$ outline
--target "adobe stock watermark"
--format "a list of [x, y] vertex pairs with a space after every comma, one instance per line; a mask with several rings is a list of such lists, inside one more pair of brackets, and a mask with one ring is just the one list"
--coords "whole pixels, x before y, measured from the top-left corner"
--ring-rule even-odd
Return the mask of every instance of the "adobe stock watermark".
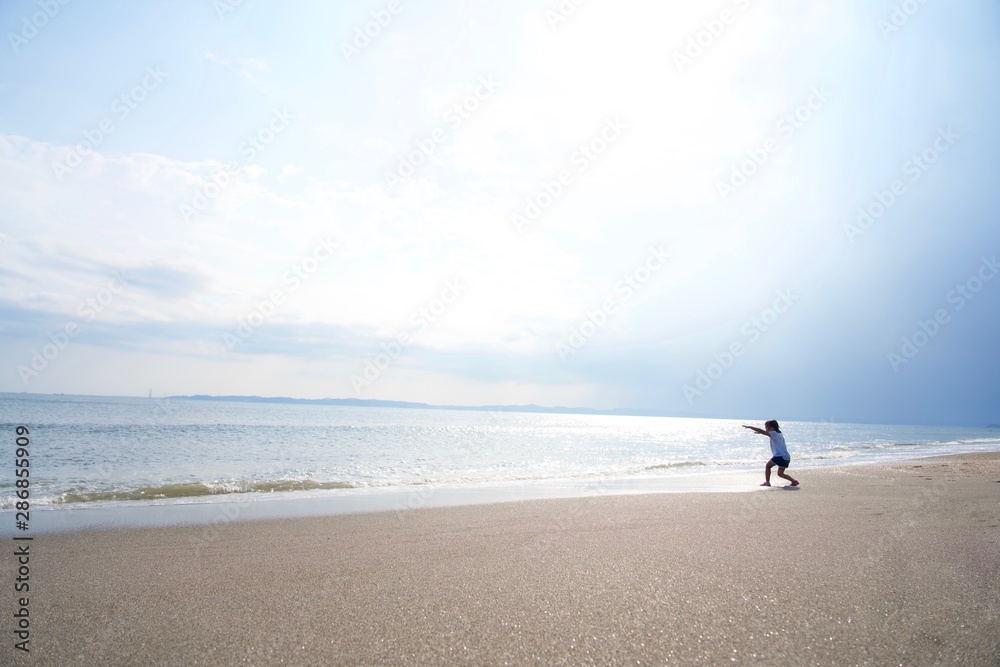
[[944, 498], [948, 490], [948, 485], [944, 478], [939, 477], [927, 488], [922, 489], [919, 494], [911, 498], [909, 505], [911, 509], [909, 513], [901, 512], [896, 516], [896, 520], [891, 530], [879, 531], [878, 540], [867, 545], [868, 561], [873, 565], [879, 562], [894, 550], [894, 543], [899, 541], [908, 533], [913, 531], [918, 519], [927, 510], [933, 507]]
[[[537, 220], [575, 181], [574, 170], [566, 168], [559, 171], [553, 180], [542, 182], [540, 191], [536, 195], [527, 197], [523, 210], [511, 214], [511, 220], [517, 232], [521, 233], [523, 228]], [[606, 153], [611, 145], [618, 141], [628, 127], [617, 115], [614, 119], [608, 118], [599, 132], [588, 141], [582, 144], [574, 151], [569, 160], [570, 166], [575, 168], [577, 174], [583, 174], [599, 158]]]
[[393, 192], [402, 182], [414, 174], [418, 168], [427, 163], [438, 149], [449, 137], [449, 129], [453, 133], [487, 101], [496, 94], [500, 84], [491, 76], [482, 76], [477, 82], [470, 93], [447, 109], [442, 116], [442, 121], [448, 124], [449, 128], [434, 128], [427, 137], [414, 142], [416, 148], [408, 153], [399, 157], [395, 171], [387, 171], [384, 176], [386, 187]]
[[[873, 192], [873, 199], [866, 206], [858, 208], [855, 224], [844, 224], [843, 228], [849, 242], [854, 243], [856, 238], [865, 234], [904, 195], [908, 192], [907, 184], [901, 179], [894, 179], [886, 189]], [[949, 151], [960, 137], [949, 125], [946, 129], [938, 128], [937, 136], [930, 145], [919, 154], [915, 154], [905, 161], [901, 168], [903, 175], [908, 176], [911, 184], [918, 181], [940, 158], [943, 154]]]
[[[683, 74], [685, 67], [692, 65], [709, 49], [713, 46], [729, 27], [736, 22], [740, 13], [727, 8], [721, 10], [717, 16], [702, 22], [702, 29], [689, 37], [683, 50], [675, 50], [672, 54], [675, 65], [679, 73]], [[742, 12], [749, 8], [752, 0], [733, 0], [733, 4]]]
[[561, 25], [569, 20], [576, 12], [581, 7], [588, 2], [586, 0], [561, 0], [552, 8], [545, 10], [544, 15], [550, 28], [554, 31]]
[[227, 14], [229, 14], [235, 11], [244, 4], [244, 0], [213, 0], [212, 5], [220, 21], [224, 20]]
[[592, 310], [587, 310], [583, 319], [576, 325], [571, 326], [566, 339], [558, 341], [555, 347], [563, 363], [586, 344], [588, 340], [607, 324], [611, 317], [617, 312], [618, 308], [626, 303], [652, 278], [654, 274], [665, 266], [670, 255], [657, 247], [650, 247], [646, 258], [637, 268], [627, 273], [613, 287], [614, 295], [602, 302], [600, 306]]
[[129, 90], [116, 98], [110, 108], [110, 113], [97, 122], [95, 127], [83, 131], [83, 141], [72, 147], [69, 156], [62, 161], [53, 161], [52, 166], [53, 172], [59, 182], [67, 175], [83, 163], [85, 155], [96, 151], [104, 141], [109, 136], [118, 128], [117, 124], [125, 121], [168, 76], [158, 65], [147, 67], [141, 80]]
[[710, 363], [703, 369], [699, 370], [693, 383], [683, 385], [682, 390], [689, 405], [693, 405], [695, 399], [702, 396], [734, 365], [736, 360], [744, 355], [749, 345], [757, 342], [800, 298], [789, 289], [777, 291], [771, 306], [762, 310], [760, 314], [745, 321], [739, 330], [744, 338], [735, 340], [723, 350], [713, 354], [714, 361]]
[[435, 494], [437, 490], [435, 486], [431, 484], [421, 484], [408, 494], [405, 504], [394, 511], [397, 519], [400, 524], [404, 524], [407, 511], [423, 508]]
[[[942, 328], [951, 321], [951, 314], [947, 308], [938, 308], [930, 319], [917, 321], [915, 330], [908, 336], [903, 336], [898, 351], [894, 350], [887, 353], [887, 360], [894, 373], [898, 373], [901, 366], [906, 365], [941, 332]], [[952, 312], [961, 311], [1000, 271], [1000, 267], [995, 254], [990, 258], [982, 257], [981, 262], [974, 274], [948, 292], [945, 297], [946, 303], [952, 305]]]
[[[210, 522], [203, 525], [198, 533], [189, 530], [189, 543], [192, 547], [199, 548], [210, 544], [219, 538], [222, 532], [222, 527], [238, 520], [244, 510], [252, 502], [251, 498], [247, 497], [233, 501], [219, 504], [219, 510]], [[250, 496], [250, 493], [242, 495]]]
[[253, 336], [257, 329], [275, 314], [286, 297], [300, 287], [326, 262], [332, 258], [339, 245], [328, 237], [324, 238], [316, 238], [316, 244], [311, 253], [293, 264], [283, 275], [281, 280], [283, 287], [277, 287], [269, 292], [267, 296], [254, 302], [254, 306], [247, 314], [240, 318], [232, 333], [223, 334], [223, 341], [227, 351], [231, 352], [238, 346]]
[[[27, 365], [23, 364], [18, 365], [17, 370], [23, 384], [27, 386], [31, 380], [40, 375], [70, 344], [82, 331], [83, 324], [76, 320], [70, 320], [57, 330], [49, 332], [47, 337], [49, 341], [40, 347], [32, 350], [31, 358]], [[106, 286], [94, 295], [80, 302], [77, 309], [77, 314], [84, 324], [92, 322], [128, 287], [129, 281], [126, 268], [113, 273]]]
[[[748, 183], [750, 178], [757, 173], [769, 160], [771, 156], [780, 150], [782, 143], [773, 137], [769, 137], [755, 147], [747, 151], [747, 158], [732, 168], [728, 181], [718, 181], [717, 186], [723, 203], [739, 189]], [[809, 95], [804, 103], [792, 111], [788, 113], [775, 124], [775, 130], [784, 141], [789, 141], [795, 133], [813, 118], [815, 112], [819, 111], [832, 96], [825, 85], [811, 87]]]
[[543, 526], [541, 531], [536, 538], [524, 546], [527, 558], [537, 558], [554, 547], [560, 534], [564, 535], [579, 525], [580, 521], [585, 518], [585, 509], [592, 507], [593, 497], [609, 495], [613, 491], [608, 480], [597, 479], [584, 487], [585, 495], [581, 497], [570, 499], [564, 504], [566, 511], [557, 516]]
[[[408, 510], [420, 509], [426, 506], [437, 492], [438, 487], [430, 483], [417, 485], [411, 490], [402, 506], [398, 507], [395, 512], [400, 525], [405, 524]], [[451, 456], [453, 460], [476, 459], [482, 452], [484, 445], [480, 442], [473, 445], [472, 439], [462, 438], [460, 446], [451, 450]], [[491, 408], [487, 411], [488, 417], [488, 426], [494, 426], [498, 424], [500, 417], [504, 412], [502, 408]]]
[[40, 10], [22, 18], [19, 32], [8, 32], [8, 39], [15, 54], [31, 40], [55, 18], [61, 11], [63, 7], [69, 4], [71, 0], [38, 0], [37, 5]]
[[887, 19], [879, 19], [877, 25], [883, 37], [886, 38], [906, 25], [913, 16], [918, 13], [921, 8], [926, 5], [928, 0], [905, 0], [901, 3], [895, 4], [892, 11]]
[[200, 190], [196, 192], [189, 204], [181, 203], [179, 208], [181, 217], [187, 221], [205, 211], [232, 183], [234, 177], [244, 168], [254, 162], [262, 151], [287, 129], [296, 117], [283, 108], [273, 112], [266, 125], [255, 133], [248, 136], [238, 147], [238, 151], [245, 159], [241, 162], [228, 162], [224, 169], [218, 171], [205, 181]]
[[163, 396], [158, 397], [151, 397], [147, 400], [154, 404], [154, 416], [158, 422], [164, 422], [172, 413], [171, 402], [169, 397]]
[[342, 41], [340, 47], [346, 61], [349, 65], [353, 58], [359, 55], [391, 24], [395, 17], [401, 13], [404, 8], [400, 0], [390, 0], [384, 8], [369, 12], [372, 19], [355, 28], [352, 41]]
[[403, 351], [413, 343], [415, 338], [422, 334], [448, 310], [468, 288], [461, 277], [444, 280], [444, 286], [437, 297], [431, 299], [428, 303], [417, 308], [411, 315], [408, 321], [410, 328], [400, 331], [394, 340], [380, 346], [380, 351], [367, 360], [361, 373], [352, 375], [350, 379], [356, 395], [360, 399], [362, 390], [378, 380], [382, 373], [388, 369], [402, 355]]

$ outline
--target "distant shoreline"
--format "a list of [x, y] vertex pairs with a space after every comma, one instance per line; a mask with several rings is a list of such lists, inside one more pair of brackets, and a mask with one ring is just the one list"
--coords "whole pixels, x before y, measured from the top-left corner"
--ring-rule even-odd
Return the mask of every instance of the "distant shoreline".
[[[594, 408], [557, 406], [549, 407], [532, 404], [522, 405], [489, 405], [473, 406], [437, 405], [418, 402], [381, 400], [377, 399], [354, 399], [332, 398], [314, 399], [283, 397], [190, 395], [188, 396], [169, 396], [164, 399], [213, 401], [224, 402], [253, 402], [279, 404], [327, 405], [357, 407], [377, 407], [436, 410], [481, 411], [494, 411], [538, 413], [652, 417], [739, 420], [748, 418], [684, 412], [670, 412], [650, 409], [620, 408], [603, 410]], [[912, 425], [953, 426], [977, 428], [1000, 429], [1000, 424], [990, 423], [982, 426], [968, 423], [957, 424], [916, 424], [889, 422], [865, 422], [843, 421], [835, 423], [871, 423], [891, 425]], [[824, 420], [808, 419], [798, 419], [786, 417], [785, 421], [819, 422]]]
[[494, 405], [472, 406], [437, 405], [418, 402], [394, 401], [375, 399], [352, 399], [334, 398], [312, 399], [284, 397], [192, 395], [188, 396], [168, 396], [166, 399], [230, 402], [250, 402], [288, 404], [327, 405], [354, 407], [378, 407], [416, 409], [474, 411], [496, 411], [538, 413], [606, 415], [615, 416], [642, 416], [688, 418], [727, 419], [731, 418], [706, 415], [698, 415], [686, 413], [670, 413], [663, 411], [622, 408], [608, 410], [580, 407], [565, 407], [561, 406], [549, 407], [532, 404], [524, 405]]
[[[411, 409], [566, 414], [701, 419], [760, 421], [763, 417], [732, 416], [709, 413], [701, 413], [681, 411], [673, 412], [651, 409], [628, 408], [601, 409], [582, 407], [523, 405], [482, 405], [474, 406], [452, 405], [438, 405], [419, 402], [372, 399], [332, 398], [311, 399], [306, 398], [223, 395], [217, 396], [207, 395], [137, 396], [59, 393], [0, 392], [0, 396], [76, 396], [88, 398], [121, 398], [158, 401], [169, 400], [195, 400], [199, 401], [340, 406], [347, 407], [377, 407]], [[834, 421], [823, 418], [804, 418], [787, 415], [778, 421], [848, 424], [863, 424], [897, 426], [928, 426], [1000, 429], [1000, 423], [993, 421], [985, 424], [968, 422], [890, 422], [861, 420], [848, 418]]]

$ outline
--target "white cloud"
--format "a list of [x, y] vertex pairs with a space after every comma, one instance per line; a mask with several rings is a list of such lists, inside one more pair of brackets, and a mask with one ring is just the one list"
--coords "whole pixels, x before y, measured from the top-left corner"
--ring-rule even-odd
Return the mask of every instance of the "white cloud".
[[[32, 327], [64, 315], [99, 290], [116, 267], [131, 268], [137, 281], [103, 313], [92, 342], [122, 347], [125, 333], [180, 354], [208, 355], [190, 367], [192, 379], [208, 368], [232, 387], [245, 382], [259, 393], [282, 375], [304, 379], [298, 394], [347, 394], [322, 388], [343, 385], [352, 360], [411, 327], [411, 317], [440, 294], [445, 280], [460, 278], [469, 288], [426, 330], [378, 391], [417, 400], [430, 393], [448, 402], [512, 393], [540, 403], [586, 403], [654, 393], [654, 379], [703, 362], [778, 290], [802, 284], [860, 296], [874, 330], [881, 303], [864, 278], [838, 267], [845, 254], [838, 227], [856, 200], [888, 182], [875, 166], [895, 162], [898, 145], [926, 142], [925, 119], [975, 111], [970, 57], [935, 34], [928, 52], [952, 74], [931, 101], [897, 61], [893, 50], [924, 43], [932, 14], [922, 14], [893, 45], [879, 39], [869, 7], [815, 3], [795, 10], [765, 0], [708, 6], [691, 3], [587, 2], [554, 31], [544, 13], [558, 3], [452, 3], [445, 11], [409, 8], [350, 65], [328, 35], [350, 34], [364, 12], [317, 8], [337, 31], [322, 23], [246, 33], [234, 49], [229, 24], [206, 27], [206, 38], [163, 60], [171, 80], [98, 151], [79, 151], [76, 130], [26, 137], [0, 133], [0, 190], [4, 301]], [[559, 362], [553, 347], [638, 264], [651, 245], [671, 253], [667, 265], [591, 339], [572, 365]], [[776, 119], [803, 102], [812, 85], [831, 87], [835, 98], [732, 198], [722, 201], [716, 185], [752, 149], [774, 133]], [[213, 359], [219, 337], [277, 289], [283, 297], [258, 339], [223, 359]], [[285, 105], [295, 111], [294, 127], [224, 176], [236, 142]], [[680, 73], [672, 58], [725, 7], [737, 17]], [[511, 219], [544, 192], [563, 170], [573, 179], [520, 234]], [[604, 153], [580, 171], [573, 155], [612, 120], [626, 126]], [[383, 180], [436, 131], [444, 133], [432, 154], [391, 192]], [[887, 299], [906, 291], [907, 253], [895, 249], [879, 284]], [[445, 118], [449, 109], [473, 95], [482, 76], [498, 81], [498, 89], [456, 126]], [[319, 237], [340, 243], [335, 255], [298, 283], [286, 277], [316, 252]], [[892, 250], [899, 228], [886, 219], [859, 253]], [[75, 109], [81, 94], [73, 85], [45, 80], [57, 108]], [[948, 158], [957, 165], [990, 140], [986, 126]], [[934, 179], [988, 174], [986, 164], [935, 169]], [[903, 206], [911, 247], [928, 212]], [[949, 191], [929, 178], [922, 182], [921, 197]], [[770, 345], [818, 345], [776, 336]], [[167, 357], [142, 359], [167, 374]], [[80, 162], [58, 179], [53, 165]], [[284, 17], [277, 5], [259, 10], [270, 18]], [[872, 91], [893, 108], [874, 108]], [[201, 209], [185, 220], [181, 205]]]
[[270, 68], [264, 60], [259, 58], [235, 57], [231, 57], [223, 56], [207, 49], [203, 54], [206, 59], [223, 67], [231, 71], [249, 83], [256, 84], [260, 83], [259, 75], [270, 73]]

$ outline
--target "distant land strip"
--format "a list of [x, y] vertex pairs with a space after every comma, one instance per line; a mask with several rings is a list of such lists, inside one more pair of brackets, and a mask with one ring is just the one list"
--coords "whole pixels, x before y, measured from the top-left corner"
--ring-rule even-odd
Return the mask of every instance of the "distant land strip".
[[[322, 405], [443, 410], [509, 412], [600, 415], [623, 416], [638, 416], [735, 420], [740, 419], [725, 415], [687, 412], [682, 411], [672, 412], [651, 409], [621, 408], [603, 410], [583, 407], [565, 407], [561, 406], [549, 407], [532, 404], [524, 405], [496, 405], [468, 406], [436, 405], [418, 402], [396, 401], [373, 399], [334, 398], [311, 399], [284, 397], [190, 395], [192, 396], [169, 396], [165, 399], [216, 401]], [[786, 421], [806, 421], [836, 423], [826, 419], [795, 419], [787, 416]], [[937, 424], [939, 426], [977, 426], [967, 423]], [[991, 423], [979, 428], [1000, 429], [1000, 424]]]
[[670, 413], [662, 411], [625, 408], [606, 410], [582, 407], [548, 407], [531, 404], [527, 405], [501, 405], [467, 406], [435, 405], [417, 402], [395, 401], [372, 399], [332, 398], [312, 399], [283, 397], [190, 395], [192, 396], [168, 396], [166, 399], [238, 402], [325, 405], [360, 407], [379, 407], [417, 409], [432, 409], [478, 411], [495, 411], [541, 413], [671, 417], [726, 418], [700, 414]]

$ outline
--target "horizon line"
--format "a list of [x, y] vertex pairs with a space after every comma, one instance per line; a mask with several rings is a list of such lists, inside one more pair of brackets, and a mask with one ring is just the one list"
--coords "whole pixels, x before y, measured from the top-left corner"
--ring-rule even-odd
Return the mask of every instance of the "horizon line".
[[[388, 399], [335, 398], [302, 398], [283, 396], [193, 394], [168, 396], [79, 394], [61, 392], [37, 393], [23, 391], [19, 392], [0, 392], [0, 394], [44, 396], [74, 396], [94, 398], [125, 398], [145, 400], [189, 400], [242, 402], [319, 404], [358, 407], [392, 407], [404, 409], [425, 409], [471, 411], [489, 411], [506, 410], [511, 412], [561, 414], [587, 414], [609, 416], [627, 416], [693, 419], [713, 419], [738, 420], [747, 418], [693, 413], [671, 413], [663, 410], [626, 407], [604, 409], [588, 407], [544, 406], [532, 404], [446, 405]], [[859, 424], [925, 426], [963, 426], [977, 428], [1000, 428], [1000, 421], [983, 424], [973, 424], [966, 422], [921, 424], [901, 422], [831, 421], [827, 420], [784, 418], [780, 421], [838, 424]]]

